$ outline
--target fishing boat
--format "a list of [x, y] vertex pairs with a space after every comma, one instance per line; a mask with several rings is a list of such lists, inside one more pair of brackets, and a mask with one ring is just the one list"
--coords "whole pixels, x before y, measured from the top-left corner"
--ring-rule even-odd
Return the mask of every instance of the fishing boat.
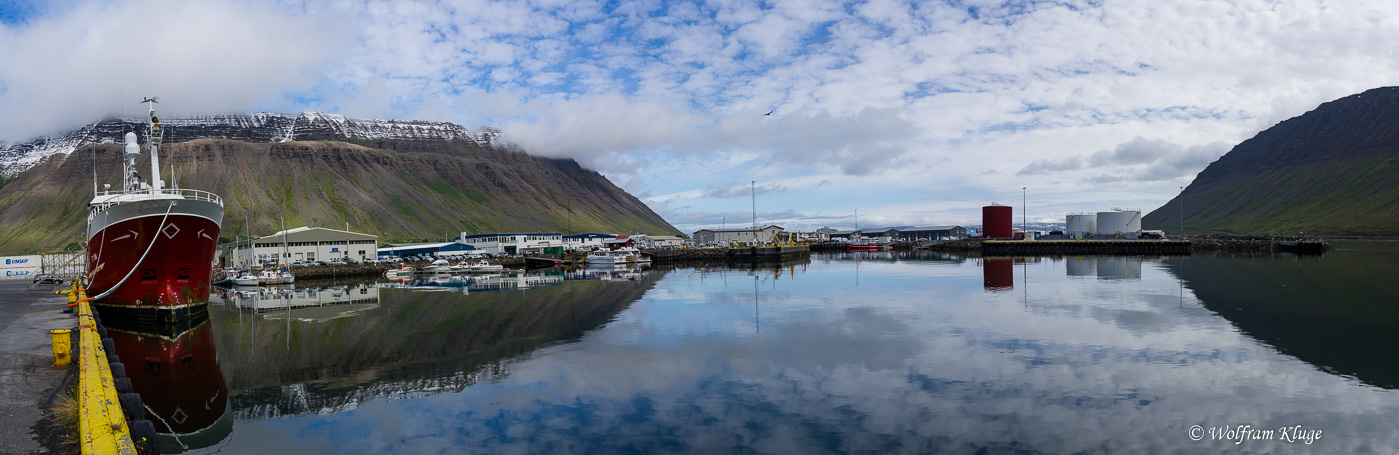
[[155, 97], [143, 100], [149, 107], [145, 136], [151, 166], [148, 180], [137, 173], [136, 164], [142, 150], [135, 132], [125, 133], [124, 169], [121, 187], [113, 192], [110, 183], [96, 193], [89, 205], [87, 244], [88, 291], [99, 310], [122, 313], [121, 317], [174, 322], [206, 311], [216, 248], [224, 213], [223, 201], [217, 194], [207, 191], [170, 186], [161, 178], [159, 149], [164, 131], [154, 109]]
[[849, 252], [872, 251], [877, 251], [879, 247], [878, 243], [871, 238], [857, 234], [850, 238], [850, 240], [846, 245], [846, 251]]

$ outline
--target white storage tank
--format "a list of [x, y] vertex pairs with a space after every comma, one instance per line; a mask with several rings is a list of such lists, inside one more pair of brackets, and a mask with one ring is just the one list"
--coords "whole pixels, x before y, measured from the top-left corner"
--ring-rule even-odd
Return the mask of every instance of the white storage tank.
[[1096, 216], [1096, 233], [1101, 234], [1114, 235], [1112, 234], [1126, 235], [1130, 234], [1134, 235], [1141, 230], [1141, 219], [1140, 210], [1123, 210], [1115, 209], [1112, 211], [1098, 212]]
[[1094, 234], [1097, 230], [1097, 215], [1089, 213], [1082, 213], [1078, 214], [1071, 214], [1067, 215], [1066, 224], [1066, 232], [1070, 234]]

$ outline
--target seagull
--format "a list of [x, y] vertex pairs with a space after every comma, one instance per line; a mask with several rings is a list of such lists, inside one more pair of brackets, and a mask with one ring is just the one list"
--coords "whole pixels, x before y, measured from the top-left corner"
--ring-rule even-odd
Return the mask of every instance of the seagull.
[[158, 103], [158, 97], [153, 97], [149, 98], [145, 98], [139, 103], [137, 104], [151, 102]]
[[769, 110], [771, 111], [763, 115], [765, 116], [769, 116], [771, 115], [776, 111], [774, 110]]

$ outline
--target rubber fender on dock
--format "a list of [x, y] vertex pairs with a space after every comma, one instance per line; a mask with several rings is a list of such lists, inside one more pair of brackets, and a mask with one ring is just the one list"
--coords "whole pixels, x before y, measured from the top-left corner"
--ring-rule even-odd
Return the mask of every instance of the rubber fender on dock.
[[110, 338], [102, 338], [102, 344], [105, 352], [110, 353], [115, 353], [114, 341]]
[[128, 422], [128, 426], [130, 431], [132, 441], [139, 454], [148, 455], [157, 455], [160, 453], [157, 439], [156, 438], [156, 431], [152, 422], [148, 420], [143, 419]]
[[116, 377], [113, 384], [115, 389], [120, 393], [130, 393], [134, 391], [131, 381], [130, 377]]
[[110, 370], [113, 378], [125, 378], [127, 377], [125, 368], [123, 363], [118, 362], [109, 364]]
[[132, 421], [145, 419], [145, 412], [144, 405], [139, 394], [135, 393], [123, 393], [118, 395], [118, 398], [122, 409], [126, 415], [128, 422]]

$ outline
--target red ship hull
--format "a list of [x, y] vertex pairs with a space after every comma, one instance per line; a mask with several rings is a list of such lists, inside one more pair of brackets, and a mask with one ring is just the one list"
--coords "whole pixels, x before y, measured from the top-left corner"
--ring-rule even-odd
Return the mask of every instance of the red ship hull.
[[88, 271], [90, 278], [87, 295], [96, 296], [112, 291], [95, 301], [100, 310], [116, 309], [133, 311], [138, 319], [177, 320], [205, 310], [210, 289], [213, 262], [220, 230], [219, 221], [185, 212], [139, 216], [117, 220], [107, 220], [106, 226], [91, 234], [88, 243]]

